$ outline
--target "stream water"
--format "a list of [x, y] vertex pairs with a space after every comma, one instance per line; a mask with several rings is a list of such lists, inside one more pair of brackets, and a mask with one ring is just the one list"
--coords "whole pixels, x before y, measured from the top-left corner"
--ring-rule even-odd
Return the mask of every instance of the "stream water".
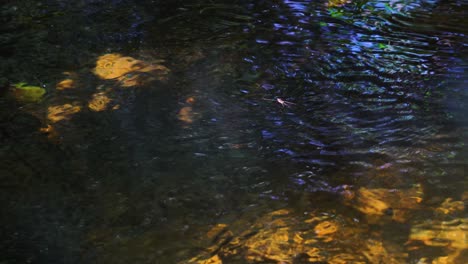
[[[1, 78], [0, 117], [0, 237], [0, 263], [384, 263], [467, 263], [467, 146], [468, 118], [466, 1], [296, 1], [282, 0], [248, 1], [136, 1], [102, 0], [64, 1], [54, 0], [34, 1], [9, 1], [2, 7], [0, 33]], [[47, 91], [40, 100], [33, 100], [11, 85], [24, 82]]]

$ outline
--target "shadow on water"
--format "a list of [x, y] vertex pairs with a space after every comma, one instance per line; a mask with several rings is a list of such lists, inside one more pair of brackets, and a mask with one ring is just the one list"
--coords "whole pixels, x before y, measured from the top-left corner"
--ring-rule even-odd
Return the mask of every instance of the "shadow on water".
[[0, 117], [1, 237], [1, 263], [465, 263], [467, 259], [466, 176], [467, 139], [466, 98], [466, 3], [459, 1], [244, 1], [221, 2], [181, 1], [33, 1], [10, 1], [2, 7], [0, 81]]

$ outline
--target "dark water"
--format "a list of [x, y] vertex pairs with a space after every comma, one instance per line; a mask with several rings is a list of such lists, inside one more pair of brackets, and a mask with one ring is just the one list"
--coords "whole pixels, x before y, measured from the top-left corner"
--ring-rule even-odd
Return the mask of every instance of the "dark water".
[[[1, 13], [0, 42], [2, 96], [0, 100], [0, 174], [1, 220], [0, 263], [362, 263], [466, 263], [468, 219], [465, 208], [467, 197], [467, 110], [467, 1], [358, 1], [334, 7], [324, 1], [240, 1], [208, 3], [204, 1], [6, 1]], [[47, 93], [40, 102], [26, 102], [16, 99], [9, 84], [21, 82], [44, 87]]]

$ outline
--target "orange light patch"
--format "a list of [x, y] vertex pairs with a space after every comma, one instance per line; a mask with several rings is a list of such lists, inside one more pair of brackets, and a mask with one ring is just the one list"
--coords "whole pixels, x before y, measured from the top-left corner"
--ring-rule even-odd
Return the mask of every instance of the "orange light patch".
[[362, 187], [357, 190], [353, 195], [347, 195], [352, 199], [345, 199], [345, 203], [349, 205], [370, 217], [368, 220], [377, 221], [379, 217], [386, 215], [391, 216], [392, 219], [398, 222], [405, 222], [408, 218], [412, 211], [419, 208], [423, 193], [420, 185], [417, 185], [409, 189], [388, 189], [382, 188], [370, 189]]
[[441, 207], [436, 208], [436, 212], [440, 214], [448, 215], [456, 213], [465, 211], [465, 203], [462, 201], [453, 201], [452, 198], [448, 198], [439, 206]]
[[99, 57], [96, 63], [96, 66], [92, 72], [102, 79], [109, 80], [114, 79], [120, 81], [122, 86], [127, 87], [142, 85], [154, 80], [166, 80], [168, 74], [170, 70], [166, 66], [155, 64], [150, 64], [140, 60], [130, 57], [123, 57], [122, 55], [115, 53], [107, 54]]
[[330, 235], [338, 231], [338, 226], [335, 222], [327, 221], [323, 221], [315, 226], [314, 230], [316, 234], [320, 237], [324, 237], [325, 236]]
[[111, 100], [104, 91], [99, 93], [93, 94], [92, 98], [88, 103], [88, 108], [93, 111], [98, 112], [106, 110]]
[[66, 104], [62, 105], [52, 106], [48, 107], [48, 116], [47, 114], [48, 120], [52, 122], [50, 123], [55, 123], [64, 120], [68, 120], [70, 119], [72, 115], [81, 111], [81, 107], [77, 106], [74, 106], [70, 104]]
[[194, 115], [192, 111], [192, 107], [189, 107], [187, 106], [180, 109], [177, 116], [180, 121], [190, 124], [194, 122], [193, 121]]
[[191, 104], [195, 103], [195, 101], [196, 101], [194, 97], [188, 97], [185, 102]]
[[466, 231], [468, 228], [468, 218], [460, 218], [449, 221], [431, 222], [423, 223], [418, 225], [414, 225], [411, 230], [408, 243], [414, 241], [419, 241], [423, 243], [428, 246], [441, 247], [449, 247], [455, 249], [459, 249], [464, 250], [468, 249], [468, 232]]
[[75, 88], [75, 81], [72, 79], [65, 79], [61, 81], [56, 85], [56, 89], [58, 90], [62, 90], [71, 89]]

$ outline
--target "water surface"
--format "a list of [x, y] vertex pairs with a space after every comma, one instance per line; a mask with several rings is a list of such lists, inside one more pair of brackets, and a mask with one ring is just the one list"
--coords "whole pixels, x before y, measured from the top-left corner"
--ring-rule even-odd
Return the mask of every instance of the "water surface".
[[[340, 1], [216, 1], [208, 4], [202, 1], [64, 1], [23, 1], [8, 2], [2, 8], [0, 63], [2, 94], [0, 98], [0, 150], [2, 263], [467, 263], [466, 216], [467, 104], [466, 1], [352, 1], [343, 5]], [[41, 87], [48, 91], [41, 101], [23, 102], [9, 85], [21, 82]]]

